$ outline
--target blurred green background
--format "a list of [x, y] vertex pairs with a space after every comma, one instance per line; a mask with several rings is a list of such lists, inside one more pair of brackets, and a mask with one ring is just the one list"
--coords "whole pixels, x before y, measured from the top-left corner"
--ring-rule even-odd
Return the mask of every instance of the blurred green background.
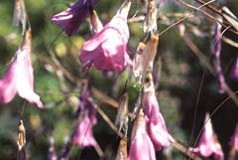
[[[53, 15], [67, 8], [74, 1], [56, 0], [25, 0], [26, 9], [32, 26], [33, 42], [33, 51], [32, 58], [34, 66], [35, 82], [35, 90], [40, 96], [47, 109], [41, 110], [34, 106], [27, 103], [23, 109], [25, 101], [16, 96], [12, 102], [5, 106], [0, 106], [0, 159], [5, 160], [16, 159], [17, 146], [16, 141], [19, 119], [23, 118], [26, 129], [27, 137], [26, 153], [29, 159], [36, 160], [47, 159], [50, 136], [54, 137], [57, 152], [60, 156], [63, 147], [73, 130], [77, 105], [77, 99], [80, 94], [80, 85], [75, 84], [66, 77], [62, 77], [62, 72], [52, 67], [46, 60], [51, 60], [50, 54], [55, 56], [64, 68], [77, 78], [82, 79], [89, 77], [90, 84], [118, 101], [128, 77], [128, 70], [121, 75], [114, 75], [110, 78], [105, 77], [102, 73], [93, 68], [86, 74], [81, 73], [81, 64], [77, 57], [83, 42], [90, 38], [89, 24], [86, 20], [75, 35], [69, 38], [65, 34], [61, 34], [61, 29], [50, 21]], [[187, 146], [192, 145], [203, 124], [205, 113], [213, 111], [228, 95], [218, 93], [217, 80], [203, 65], [179, 34], [178, 28], [175, 27], [160, 36], [157, 60], [160, 55], [162, 62], [162, 70], [157, 95], [160, 104], [160, 108], [171, 134]], [[7, 0], [0, 0], [0, 75], [2, 76], [21, 42], [21, 28], [12, 27], [12, 21], [14, 2]], [[214, 23], [205, 18], [201, 13], [196, 13], [194, 17], [183, 22], [186, 27], [185, 35], [190, 38], [208, 58], [211, 53], [211, 48], [213, 40], [213, 33]], [[229, 99], [212, 117], [214, 128], [226, 154], [229, 152], [229, 143], [238, 119], [238, 107]], [[98, 115], [98, 123], [94, 129], [94, 135], [106, 155], [106, 159], [115, 159], [119, 139], [104, 120]], [[173, 14], [191, 10], [174, 1], [168, 1], [160, 12], [161, 17], [158, 21], [160, 32], [177, 19]], [[228, 83], [235, 92], [238, 88], [238, 82], [232, 81], [229, 76], [231, 67], [238, 55], [238, 49], [222, 43], [222, 65], [225, 76]], [[122, 1], [100, 0], [95, 7], [103, 24], [106, 24], [119, 8]], [[129, 45], [131, 52], [135, 54], [136, 46], [143, 37], [142, 22], [129, 23], [130, 35], [131, 35]], [[75, 146], [70, 153], [70, 159], [77, 159], [81, 152], [80, 160], [99, 159], [93, 147], [81, 150]], [[164, 153], [157, 152], [158, 159], [168, 159], [169, 155], [174, 159], [182, 159], [186, 156], [170, 146]], [[133, 110], [137, 95], [139, 90], [134, 81], [129, 82], [130, 110]], [[142, 2], [138, 0], [133, 0], [129, 17], [143, 14]], [[232, 12], [238, 16], [238, 1], [231, 0], [226, 3], [222, 1], [215, 3], [220, 7], [224, 5], [228, 6]], [[106, 105], [100, 105], [113, 122], [116, 115], [116, 109]], [[238, 42], [237, 35], [228, 32], [224, 35]], [[193, 124], [196, 103], [198, 105], [197, 118]], [[200, 84], [203, 78], [201, 92], [197, 103]], [[192, 137], [192, 129], [195, 125], [195, 132]], [[199, 5], [191, 0], [188, 3]], [[155, 70], [159, 67], [155, 64]], [[101, 103], [99, 98], [97, 102]]]

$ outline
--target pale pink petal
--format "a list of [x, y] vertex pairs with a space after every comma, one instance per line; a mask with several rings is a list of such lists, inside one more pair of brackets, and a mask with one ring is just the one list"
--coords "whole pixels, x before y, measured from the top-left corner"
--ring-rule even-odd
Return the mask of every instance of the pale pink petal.
[[147, 133], [145, 132], [143, 133], [138, 133], [137, 137], [136, 137], [132, 140], [129, 155], [128, 160], [156, 160], [154, 147]]
[[139, 114], [134, 124], [132, 133], [130, 149], [129, 154], [128, 160], [156, 160], [155, 154], [155, 150], [152, 142], [146, 130], [146, 122], [143, 111], [141, 109], [139, 113]]
[[79, 146], [79, 147], [83, 147], [94, 146], [96, 145], [96, 141], [94, 137], [92, 132], [92, 128], [97, 122], [96, 118], [94, 117], [93, 117], [90, 119], [87, 115], [80, 123], [78, 126], [76, 133], [74, 136], [73, 141], [73, 143]]
[[153, 82], [151, 80], [150, 85], [146, 90], [145, 90], [143, 98], [143, 106], [145, 113], [148, 118], [148, 122], [147, 123], [148, 127], [148, 132], [154, 145], [156, 150], [159, 150], [163, 148], [161, 147], [167, 147], [174, 141], [170, 134], [168, 133], [166, 125], [162, 115], [159, 110], [159, 105], [156, 98], [154, 88]]
[[16, 88], [16, 78], [14, 77], [16, 69], [17, 66], [15, 61], [16, 61], [15, 57], [14, 59], [7, 70], [5, 74], [0, 81], [0, 102], [4, 104], [6, 104], [10, 102], [14, 97], [15, 96], [17, 91]]
[[96, 141], [93, 135], [93, 126], [97, 124], [97, 122], [96, 113], [93, 105], [91, 96], [90, 92], [87, 87], [87, 85], [83, 87], [83, 92], [81, 93], [80, 100], [79, 108], [78, 110], [77, 117], [82, 120], [77, 124], [76, 129], [72, 138], [72, 143], [78, 145], [78, 146], [83, 148], [84, 147], [94, 146], [96, 145]]

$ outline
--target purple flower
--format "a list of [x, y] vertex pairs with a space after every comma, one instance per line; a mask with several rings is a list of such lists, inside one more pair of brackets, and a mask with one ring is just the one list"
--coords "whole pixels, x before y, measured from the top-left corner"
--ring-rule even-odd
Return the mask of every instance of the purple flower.
[[75, 3], [69, 8], [64, 11], [57, 14], [52, 17], [52, 22], [62, 27], [62, 29], [66, 32], [68, 36], [70, 36], [75, 33], [85, 19], [89, 16], [90, 12], [90, 8], [95, 4], [97, 0], [79, 0]]
[[234, 80], [238, 81], [238, 58], [237, 56], [236, 62], [232, 68], [231, 71], [231, 78]]
[[234, 151], [238, 151], [238, 128], [237, 126], [231, 140], [231, 146]]
[[216, 136], [213, 131], [212, 124], [209, 116], [207, 114], [206, 119], [209, 119], [206, 123], [201, 137], [198, 144], [198, 147], [194, 148], [189, 148], [189, 150], [196, 153], [200, 153], [202, 156], [207, 157], [213, 156], [216, 160], [222, 160], [224, 159], [224, 155], [223, 154], [222, 149], [218, 141]]
[[160, 150], [163, 147], [168, 147], [174, 140], [168, 132], [167, 129], [165, 122], [162, 115], [159, 110], [159, 105], [156, 98], [155, 93], [153, 81], [151, 76], [151, 80], [150, 83], [145, 86], [143, 100], [143, 108], [147, 117], [148, 117], [147, 126], [148, 132], [152, 141], [154, 145], [156, 150]]
[[79, 108], [80, 112], [78, 116], [81, 117], [78, 119], [80, 119], [78, 123], [77, 124], [75, 132], [73, 136], [72, 142], [80, 147], [96, 146], [96, 141], [93, 135], [93, 126], [97, 124], [96, 114], [90, 94], [89, 90], [86, 88], [82, 93], [80, 100], [81, 100]]
[[220, 57], [221, 55], [221, 28], [222, 28], [221, 24], [217, 23], [216, 25], [215, 32], [215, 42], [212, 55], [213, 55], [214, 61], [213, 59], [213, 64], [215, 68], [216, 74], [216, 76], [218, 80], [219, 86], [219, 91], [220, 93], [224, 93], [227, 88], [224, 75], [223, 74], [222, 70]]
[[34, 92], [34, 83], [33, 70], [30, 57], [31, 49], [31, 31], [27, 31], [25, 34], [23, 43], [22, 44], [17, 51], [10, 64], [6, 72], [0, 80], [0, 101], [2, 104], [6, 104], [10, 102], [14, 97], [17, 94], [21, 97], [32, 103], [36, 104], [39, 108], [44, 108], [39, 96]]
[[81, 54], [80, 57], [80, 61], [83, 63], [87, 63], [83, 66], [87, 66], [87, 68], [93, 64], [97, 69], [102, 70], [110, 70], [118, 72], [116, 73], [121, 73], [125, 69], [128, 64], [132, 64], [128, 54], [128, 50], [127, 45], [129, 37], [129, 32], [127, 22], [127, 18], [130, 7], [131, 2], [127, 2], [117, 13], [112, 19], [100, 32], [95, 34], [92, 38], [85, 42], [82, 48]]
[[156, 160], [155, 154], [155, 150], [152, 142], [146, 130], [146, 122], [144, 114], [142, 110], [141, 109], [133, 127], [131, 140], [131, 144], [129, 154], [128, 160]]

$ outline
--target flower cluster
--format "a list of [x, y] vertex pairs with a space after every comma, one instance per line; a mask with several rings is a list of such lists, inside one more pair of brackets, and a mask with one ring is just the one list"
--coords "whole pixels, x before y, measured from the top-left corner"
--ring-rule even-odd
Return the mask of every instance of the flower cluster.
[[[159, 151], [160, 150], [164, 147], [168, 147], [171, 143], [175, 142], [175, 141], [171, 135], [169, 134], [163, 117], [159, 110], [159, 106], [156, 98], [155, 93], [153, 81], [151, 74], [149, 74], [148, 78], [150, 79], [149, 80], [144, 89], [142, 104], [142, 108], [139, 113], [137, 120], [134, 125], [132, 134], [132, 138], [131, 147], [129, 155], [129, 159], [133, 159], [137, 160], [141, 159], [141, 152], [145, 153], [147, 153], [142, 155], [146, 156], [142, 159], [146, 159], [151, 160], [156, 159], [155, 156], [155, 151]], [[142, 110], [143, 108], [144, 112]], [[145, 111], [145, 116], [144, 114]]]
[[[62, 12], [52, 17], [52, 22], [61, 26], [68, 36], [74, 34], [86, 18], [90, 17], [92, 32], [92, 37], [86, 41], [84, 43], [79, 54], [79, 58], [83, 65], [83, 71], [86, 71], [93, 66], [104, 73], [111, 71], [118, 73], [122, 73], [130, 65], [134, 76], [138, 78], [143, 90], [142, 92], [141, 107], [133, 128], [130, 150], [128, 160], [137, 160], [141, 159], [156, 160], [155, 152], [169, 146], [176, 141], [170, 134], [167, 129], [165, 121], [160, 111], [158, 102], [156, 97], [154, 84], [152, 76], [154, 60], [156, 56], [159, 37], [157, 30], [157, 6], [162, 5], [165, 1], [148, 0], [147, 5], [147, 13], [145, 17], [144, 29], [146, 41], [140, 43], [133, 61], [130, 58], [128, 49], [129, 33], [127, 19], [130, 9], [131, 4], [130, 0], [125, 1], [112, 19], [107, 24], [103, 26], [93, 7], [98, 0], [78, 0], [73, 6]], [[83, 147], [96, 145], [96, 141], [93, 136], [92, 129], [97, 122], [90, 98], [89, 90], [82, 92], [80, 108], [80, 120], [77, 125], [73, 138], [73, 143]], [[224, 158], [223, 153], [216, 137], [213, 132], [212, 128], [211, 121], [205, 124], [204, 132], [197, 148], [190, 148], [191, 152], [200, 154], [205, 157], [212, 156], [219, 160]], [[224, 76], [222, 72], [220, 59], [221, 49], [221, 25], [217, 24], [215, 32], [215, 44], [213, 48], [213, 62], [219, 84], [219, 90], [222, 94], [227, 88]], [[117, 117], [116, 124], [119, 125], [119, 132], [124, 124], [128, 121], [122, 119], [128, 116], [127, 110]], [[236, 76], [237, 66], [232, 73]]]
[[[131, 65], [131, 61], [128, 52], [127, 44], [129, 39], [129, 31], [127, 23], [127, 17], [130, 9], [131, 3], [130, 1], [124, 3], [117, 13], [108, 24], [102, 27], [101, 23], [95, 14], [95, 11], [91, 11], [91, 21], [94, 33], [93, 37], [84, 43], [80, 55], [80, 61], [85, 64], [83, 69], [87, 69], [94, 65], [98, 69], [104, 71], [111, 70], [120, 73], [126, 69], [127, 65]], [[80, 0], [71, 7], [67, 9], [67, 10], [56, 15], [52, 19], [53, 23], [59, 24], [68, 35], [72, 35], [89, 14], [90, 5], [94, 4], [96, 1], [84, 0]]]

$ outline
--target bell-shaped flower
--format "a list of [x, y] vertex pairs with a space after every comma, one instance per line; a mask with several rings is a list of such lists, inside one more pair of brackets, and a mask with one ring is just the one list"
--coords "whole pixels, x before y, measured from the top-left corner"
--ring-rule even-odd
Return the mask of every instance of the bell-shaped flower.
[[69, 8], [53, 16], [51, 20], [52, 20], [53, 23], [59, 25], [65, 31], [68, 36], [70, 36], [75, 33], [80, 26], [83, 22], [88, 17], [90, 13], [90, 8], [98, 1], [96, 0], [79, 0], [75, 3]]
[[169, 134], [163, 117], [159, 110], [159, 105], [157, 99], [155, 95], [155, 91], [153, 81], [152, 76], [150, 73], [147, 77], [148, 82], [145, 85], [142, 105], [145, 112], [145, 114], [148, 118], [147, 126], [148, 132], [152, 141], [154, 145], [156, 150], [159, 150], [163, 148], [161, 147], [168, 147], [172, 142], [173, 144], [174, 140], [170, 134]]
[[224, 155], [222, 151], [222, 149], [220, 145], [214, 132], [213, 131], [212, 124], [209, 115], [207, 115], [206, 118], [206, 124], [205, 124], [203, 132], [200, 139], [197, 147], [193, 148], [189, 148], [189, 150], [195, 153], [199, 153], [202, 156], [207, 158], [209, 157], [213, 157], [217, 160], [222, 160], [224, 159]]
[[88, 117], [90, 116], [85, 115], [85, 117], [83, 117], [82, 121], [80, 121], [78, 125], [75, 133], [73, 139], [73, 143], [79, 146], [79, 147], [83, 147], [94, 146], [96, 145], [96, 141], [93, 135], [92, 129], [93, 127], [97, 122], [97, 120], [95, 116]]
[[90, 91], [86, 88], [82, 93], [80, 99], [79, 112], [77, 116], [79, 120], [76, 125], [76, 129], [73, 136], [72, 143], [77, 145], [80, 147], [85, 147], [94, 146], [96, 145], [96, 141], [93, 135], [93, 126], [97, 124], [96, 114], [95, 110], [93, 106], [94, 105], [91, 98]]
[[24, 40], [22, 44], [17, 51], [10, 64], [6, 72], [0, 80], [0, 101], [2, 104], [6, 104], [10, 102], [14, 97], [17, 94], [21, 97], [32, 103], [36, 104], [39, 108], [43, 108], [43, 105], [41, 101], [40, 102], [40, 98], [34, 91], [34, 83], [33, 70], [30, 57], [31, 49], [31, 31], [28, 30], [25, 34], [24, 36]]
[[238, 151], [238, 126], [237, 126], [233, 135], [231, 139], [230, 146], [231, 144], [231, 153], [234, 154], [233, 156], [236, 154], [234, 153]]
[[128, 50], [127, 45], [129, 37], [129, 32], [127, 22], [127, 18], [131, 3], [129, 1], [124, 3], [117, 13], [112, 19], [100, 32], [95, 34], [92, 38], [85, 42], [82, 48], [80, 56], [80, 61], [86, 66], [90, 66], [94, 65], [97, 69], [102, 70], [108, 70], [115, 71], [120, 74], [126, 68], [128, 64], [132, 64], [130, 58], [128, 54]]
[[155, 150], [152, 142], [147, 132], [146, 127], [146, 122], [144, 114], [142, 110], [142, 108], [139, 112], [138, 116], [134, 124], [132, 132], [130, 149], [129, 153], [128, 160], [156, 160], [155, 154]]
[[238, 81], [238, 56], [234, 65], [233, 64], [231, 71], [231, 75], [230, 75], [232, 79]]

